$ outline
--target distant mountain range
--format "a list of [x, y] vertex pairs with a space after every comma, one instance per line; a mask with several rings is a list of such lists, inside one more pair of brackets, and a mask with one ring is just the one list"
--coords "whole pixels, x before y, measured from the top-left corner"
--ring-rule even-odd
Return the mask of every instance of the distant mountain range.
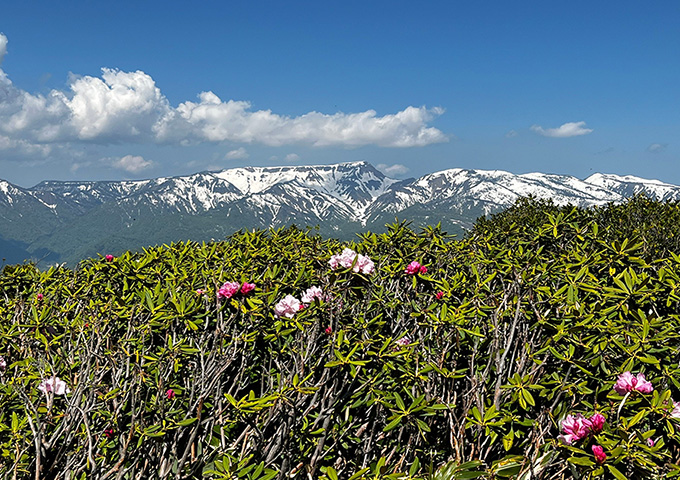
[[67, 182], [45, 181], [27, 190], [0, 179], [0, 257], [8, 264], [30, 259], [44, 263], [67, 262], [72, 264], [86, 257], [188, 239], [200, 241], [223, 238], [240, 229], [266, 228], [290, 225], [318, 226], [322, 234], [346, 240], [367, 229], [378, 231], [396, 218], [422, 225], [440, 223], [449, 233], [460, 233], [471, 226], [479, 216], [496, 212], [510, 205], [520, 196], [550, 198], [557, 203], [587, 206], [616, 202], [640, 192], [661, 200], [680, 200], [680, 187], [655, 180], [598, 173], [582, 180], [570, 176], [535, 173], [517, 175], [503, 171], [451, 169], [429, 174], [417, 179], [398, 180], [387, 177], [366, 161], [319, 166], [246, 167], [186, 176], [135, 181]]

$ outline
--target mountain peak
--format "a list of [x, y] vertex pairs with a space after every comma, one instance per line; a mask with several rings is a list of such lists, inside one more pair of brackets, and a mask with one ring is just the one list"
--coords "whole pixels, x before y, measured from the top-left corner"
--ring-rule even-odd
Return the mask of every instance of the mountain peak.
[[355, 161], [328, 165], [291, 165], [272, 167], [243, 167], [183, 176], [132, 181], [76, 182], [45, 181], [27, 190], [0, 180], [0, 240], [26, 245], [25, 257], [46, 257], [58, 261], [73, 261], [105, 251], [136, 249], [153, 244], [190, 239], [199, 241], [221, 238], [242, 228], [269, 228], [295, 223], [299, 225], [319, 225], [323, 233], [348, 238], [365, 229], [378, 230], [397, 217], [413, 221], [417, 225], [441, 223], [446, 231], [459, 233], [472, 225], [478, 216], [493, 213], [505, 208], [522, 196], [549, 198], [559, 204], [594, 205], [620, 201], [633, 194], [644, 193], [661, 200], [680, 200], [680, 187], [654, 180], [607, 174], [595, 174], [583, 180], [570, 176], [535, 172], [518, 175], [506, 171], [453, 168], [428, 174], [416, 179], [396, 180], [385, 175], [368, 162]]

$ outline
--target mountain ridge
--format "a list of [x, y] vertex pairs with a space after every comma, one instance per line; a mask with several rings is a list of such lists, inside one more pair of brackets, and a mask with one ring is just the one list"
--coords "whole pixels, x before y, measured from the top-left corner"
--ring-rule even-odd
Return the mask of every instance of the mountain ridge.
[[388, 177], [366, 161], [325, 165], [264, 167], [240, 167], [216, 171], [206, 171], [183, 176], [121, 181], [44, 181], [26, 189], [0, 179], [0, 257], [9, 263], [22, 261], [21, 255], [34, 260], [75, 263], [83, 257], [188, 239], [200, 241], [222, 238], [240, 229], [279, 227], [291, 224], [318, 226], [322, 233], [346, 239], [361, 231], [380, 229], [398, 217], [420, 225], [438, 223], [453, 233], [460, 233], [471, 226], [478, 216], [496, 212], [510, 205], [521, 196], [549, 197], [558, 204], [572, 204], [585, 207], [621, 201], [641, 192], [660, 200], [680, 200], [680, 186], [634, 176], [596, 173], [583, 180], [571, 176], [536, 172], [517, 175], [507, 171], [453, 168], [403, 180]]

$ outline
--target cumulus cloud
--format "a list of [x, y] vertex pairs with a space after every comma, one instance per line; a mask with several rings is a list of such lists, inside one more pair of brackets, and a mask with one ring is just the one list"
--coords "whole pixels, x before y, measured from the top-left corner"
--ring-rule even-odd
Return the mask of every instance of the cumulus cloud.
[[583, 121], [579, 122], [568, 122], [556, 128], [551, 128], [545, 129], [538, 125], [532, 125], [531, 130], [543, 136], [555, 138], [565, 138], [583, 135], [591, 133], [592, 129], [585, 128], [586, 122]]
[[300, 160], [300, 156], [299, 155], [294, 153], [290, 153], [285, 156], [285, 161], [288, 162], [295, 162]]
[[136, 174], [153, 166], [153, 162], [145, 159], [141, 156], [126, 155], [120, 158], [109, 159], [112, 167], [126, 171], [130, 173]]
[[406, 174], [409, 170], [405, 165], [399, 164], [388, 165], [383, 163], [378, 164], [376, 168], [388, 176], [398, 176]]
[[647, 149], [648, 152], [653, 153], [660, 153], [664, 151], [665, 151], [668, 146], [668, 144], [652, 143], [654, 144], [649, 145]]
[[6, 55], [7, 51], [7, 46], [8, 40], [6, 36], [4, 34], [0, 33], [0, 65], [1, 65], [5, 55]]
[[[186, 101], [175, 107], [170, 104], [151, 76], [142, 71], [126, 72], [104, 67], [100, 77], [71, 75], [66, 90], [53, 90], [47, 94], [31, 94], [15, 86], [0, 68], [0, 135], [33, 145], [40, 145], [75, 142], [95, 144], [152, 143], [185, 145], [228, 142], [274, 146], [295, 145], [355, 147], [370, 145], [385, 147], [415, 147], [449, 141], [442, 131], [428, 125], [432, 120], [443, 113], [443, 109], [409, 106], [400, 111], [380, 116], [374, 109], [356, 113], [326, 114], [314, 111], [294, 117], [274, 113], [270, 110], [253, 110], [249, 101], [223, 100], [210, 91], [200, 93], [197, 101]], [[7, 38], [0, 33], [0, 60], [6, 51]]]
[[225, 160], [230, 160], [245, 159], [249, 157], [249, 155], [245, 149], [245, 148], [241, 147], [230, 151], [225, 154]]

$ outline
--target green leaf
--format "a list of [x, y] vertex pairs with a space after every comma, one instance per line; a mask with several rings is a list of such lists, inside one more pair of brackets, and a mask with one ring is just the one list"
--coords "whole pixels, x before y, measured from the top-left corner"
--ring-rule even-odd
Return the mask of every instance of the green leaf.
[[609, 471], [613, 476], [619, 480], [628, 480], [626, 476], [622, 473], [615, 467], [613, 465], [607, 464], [605, 465]]

